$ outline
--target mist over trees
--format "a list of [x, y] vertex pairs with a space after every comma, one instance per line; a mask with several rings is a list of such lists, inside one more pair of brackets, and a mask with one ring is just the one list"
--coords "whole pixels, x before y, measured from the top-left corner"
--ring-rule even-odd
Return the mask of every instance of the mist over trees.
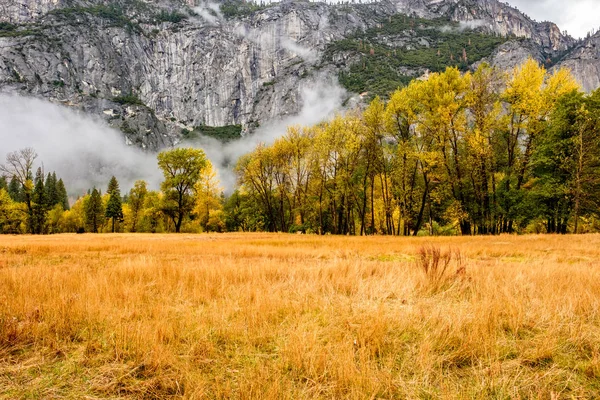
[[10, 153], [0, 168], [0, 233], [118, 232], [297, 231], [320, 234], [385, 235], [425, 235], [592, 232], [600, 230], [600, 91], [584, 95], [566, 69], [550, 74], [532, 59], [507, 74], [483, 64], [475, 71], [464, 74], [452, 67], [392, 92], [387, 103], [376, 97], [368, 106], [314, 126], [291, 126], [285, 135], [269, 146], [261, 144], [237, 161], [235, 168], [239, 183], [233, 194], [225, 197], [212, 166], [201, 149], [178, 148], [159, 153], [157, 163], [164, 176], [160, 191], [149, 190], [147, 182], [139, 180], [123, 196], [116, 177], [112, 177], [104, 194], [96, 187], [70, 204], [61, 178], [34, 167], [38, 156], [32, 148]]

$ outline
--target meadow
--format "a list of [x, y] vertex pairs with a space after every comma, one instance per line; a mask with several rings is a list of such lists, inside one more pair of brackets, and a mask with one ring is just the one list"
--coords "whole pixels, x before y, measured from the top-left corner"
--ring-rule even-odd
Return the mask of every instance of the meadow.
[[153, 235], [147, 234], [20, 236], [0, 236], [0, 398], [136, 399], [140, 398], [235, 399], [587, 399], [600, 397], [600, 235], [568, 236], [518, 236], [426, 238], [312, 236], [314, 235], [258, 234]]

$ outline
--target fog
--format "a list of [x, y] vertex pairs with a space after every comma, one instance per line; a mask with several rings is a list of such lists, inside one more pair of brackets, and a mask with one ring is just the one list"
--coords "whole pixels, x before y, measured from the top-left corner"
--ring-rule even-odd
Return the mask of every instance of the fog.
[[[116, 176], [123, 192], [129, 191], [136, 179], [145, 179], [153, 189], [158, 189], [162, 176], [157, 166], [156, 155], [126, 145], [123, 134], [111, 128], [100, 118], [86, 115], [74, 109], [50, 103], [43, 100], [11, 94], [0, 94], [0, 163], [4, 162], [7, 153], [31, 146], [38, 152], [36, 167], [43, 165], [45, 172], [56, 171], [57, 175], [63, 178], [71, 196], [78, 196], [94, 186], [105, 191], [111, 176]], [[290, 116], [273, 121], [259, 121], [261, 125], [254, 133], [225, 144], [211, 138], [203, 137], [181, 145], [202, 147], [215, 168], [224, 190], [228, 194], [235, 188], [236, 180], [233, 170], [236, 160], [242, 155], [254, 149], [258, 143], [269, 144], [285, 133], [288, 125], [313, 125], [331, 116], [340, 109], [348, 94], [339, 85], [336, 78], [323, 74], [311, 79], [304, 79], [298, 89], [301, 101], [301, 110], [298, 115]], [[316, 52], [283, 35], [275, 37], [241, 24], [231, 30], [239, 37], [261, 46], [273, 47], [276, 40], [281, 47], [299, 56], [312, 65], [317, 59]], [[204, 1], [194, 9], [198, 20], [213, 27], [226, 23], [218, 4], [211, 1]]]
[[[122, 133], [109, 127], [104, 121], [69, 108], [33, 98], [0, 93], [0, 163], [4, 163], [7, 153], [27, 147], [33, 147], [38, 154], [35, 167], [42, 166], [46, 173], [54, 171], [64, 180], [71, 196], [78, 196], [94, 186], [105, 191], [110, 177], [114, 175], [119, 180], [122, 192], [127, 192], [138, 178], [149, 182], [151, 188], [158, 189], [162, 176], [157, 166], [156, 155], [125, 144], [125, 139]], [[287, 125], [311, 125], [331, 116], [335, 111], [340, 109], [346, 94], [335, 80], [323, 76], [307, 82], [300, 88], [302, 107], [299, 114], [274, 121], [261, 121], [262, 126], [254, 133], [225, 145], [211, 138], [201, 138], [193, 143], [184, 143], [183, 145], [203, 148], [217, 171], [218, 176], [227, 194], [235, 188], [235, 178], [232, 168], [239, 156], [253, 150], [258, 143], [270, 144], [278, 137], [285, 134]]]
[[465, 30], [473, 30], [480, 27], [488, 25], [485, 20], [472, 20], [468, 21], [459, 21], [458, 26], [451, 26], [449, 25], [443, 26], [439, 29], [443, 32], [461, 32]]
[[251, 151], [260, 143], [268, 145], [286, 133], [287, 127], [297, 125], [310, 126], [332, 117], [335, 113], [341, 110], [343, 101], [347, 98], [347, 93], [338, 83], [336, 78], [322, 75], [312, 80], [305, 81], [299, 89], [300, 93], [302, 106], [299, 114], [271, 121], [260, 121], [261, 125], [254, 133], [245, 136], [240, 139], [224, 144], [212, 138], [202, 137], [190, 144], [203, 149], [217, 170], [218, 177], [226, 193], [230, 193], [236, 185], [236, 177], [232, 170], [236, 160], [241, 156]]
[[208, 1], [202, 1], [199, 6], [193, 8], [194, 12], [209, 25], [214, 26], [219, 25], [224, 18], [222, 13], [220, 9], [220, 5], [216, 3]]
[[46, 173], [54, 171], [64, 180], [70, 195], [78, 195], [95, 186], [104, 191], [111, 176], [116, 176], [120, 182], [122, 190], [131, 187], [135, 179], [145, 179], [156, 188], [162, 176], [157, 166], [155, 155], [145, 153], [137, 148], [126, 146], [124, 136], [119, 132], [109, 127], [100, 119], [85, 115], [72, 109], [42, 100], [14, 95], [0, 94], [0, 164], [5, 161], [7, 153], [27, 147], [33, 147], [38, 154], [35, 168], [42, 166]]

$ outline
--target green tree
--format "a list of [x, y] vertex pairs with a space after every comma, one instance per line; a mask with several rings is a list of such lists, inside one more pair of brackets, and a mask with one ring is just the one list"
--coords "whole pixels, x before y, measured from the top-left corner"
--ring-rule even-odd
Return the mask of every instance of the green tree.
[[100, 192], [95, 188], [91, 191], [91, 194], [87, 200], [84, 204], [85, 223], [88, 229], [97, 234], [104, 220], [105, 216], [105, 211]]
[[58, 202], [57, 204], [58, 204], [62, 205], [63, 209], [64, 210], [68, 210], [70, 209], [68, 196], [64, 183], [62, 179], [59, 179], [56, 185], [56, 190]]
[[586, 98], [582, 92], [573, 91], [559, 100], [551, 116], [548, 128], [544, 134], [540, 136], [532, 160], [535, 179], [530, 203], [538, 215], [546, 220], [546, 228], [548, 233], [567, 233], [570, 219], [574, 221], [573, 232], [579, 233], [579, 221], [582, 216], [598, 215], [599, 210], [600, 180], [600, 136], [598, 128], [600, 123], [598, 116], [600, 99], [598, 92]]
[[12, 200], [16, 202], [24, 202], [22, 187], [17, 178], [13, 175], [8, 186], [7, 190]]
[[574, 233], [579, 233], [579, 216], [600, 216], [600, 90], [597, 90], [587, 97], [584, 104], [578, 111], [577, 117], [578, 121], [576, 134], [574, 138], [574, 152], [576, 162], [575, 166], [574, 181], [570, 188], [575, 197], [574, 214], [575, 219], [574, 228]]
[[46, 179], [44, 185], [46, 193], [47, 204], [49, 208], [52, 208], [54, 205], [59, 204], [57, 189], [57, 177], [55, 172], [47, 173]]
[[136, 232], [137, 228], [137, 224], [141, 214], [144, 208], [144, 204], [146, 196], [148, 192], [147, 188], [147, 184], [144, 180], [139, 180], [134, 183], [134, 187], [130, 190], [129, 194], [128, 203], [130, 207], [131, 211], [131, 232]]
[[225, 224], [227, 231], [234, 232], [240, 231], [240, 230], [244, 231], [248, 230], [248, 226], [245, 222], [243, 213], [244, 199], [242, 194], [241, 196], [239, 189], [236, 189], [226, 200], [223, 206], [223, 208], [225, 215]]
[[48, 211], [48, 201], [44, 185], [44, 176], [41, 168], [38, 168], [35, 178], [35, 184], [32, 196], [32, 210], [30, 222], [32, 233], [41, 234], [45, 232], [46, 219], [46, 215]]
[[112, 222], [111, 230], [113, 234], [115, 231], [115, 223], [117, 219], [120, 221], [123, 219], [123, 215], [122, 204], [119, 185], [117, 179], [113, 176], [110, 181], [108, 187], [107, 193], [109, 194], [109, 199], [106, 207], [105, 214], [106, 218], [111, 218]]
[[175, 226], [175, 231], [179, 233], [184, 218], [190, 214], [194, 206], [194, 195], [195, 187], [201, 176], [203, 169], [206, 168], [207, 160], [204, 152], [200, 149], [186, 148], [177, 148], [159, 153], [157, 157], [159, 167], [162, 171], [165, 179], [161, 184], [161, 188], [165, 196], [164, 207], [163, 211], [170, 217]]
[[5, 176], [1, 176], [0, 174], [0, 189], [8, 190], [8, 184]]

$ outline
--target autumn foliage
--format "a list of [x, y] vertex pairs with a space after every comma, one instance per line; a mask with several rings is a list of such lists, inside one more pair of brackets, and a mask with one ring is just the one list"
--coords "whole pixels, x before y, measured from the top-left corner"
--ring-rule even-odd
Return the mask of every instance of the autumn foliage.
[[[600, 150], [598, 109], [600, 93], [584, 96], [567, 70], [558, 70], [550, 73], [534, 61], [530, 60], [507, 74], [482, 64], [475, 72], [462, 74], [454, 68], [411, 82], [407, 87], [397, 90], [386, 104], [377, 97], [366, 109], [336, 116], [333, 120], [311, 127], [289, 127], [287, 134], [270, 146], [262, 145], [240, 160], [237, 167], [240, 183], [239, 194], [249, 211], [243, 224], [253, 230], [288, 231], [360, 235], [369, 234], [406, 235], [429, 234], [497, 234], [507, 232], [565, 232], [597, 229], [596, 218], [600, 209], [594, 200], [599, 194]], [[587, 205], [584, 210], [580, 203], [584, 198]]]

